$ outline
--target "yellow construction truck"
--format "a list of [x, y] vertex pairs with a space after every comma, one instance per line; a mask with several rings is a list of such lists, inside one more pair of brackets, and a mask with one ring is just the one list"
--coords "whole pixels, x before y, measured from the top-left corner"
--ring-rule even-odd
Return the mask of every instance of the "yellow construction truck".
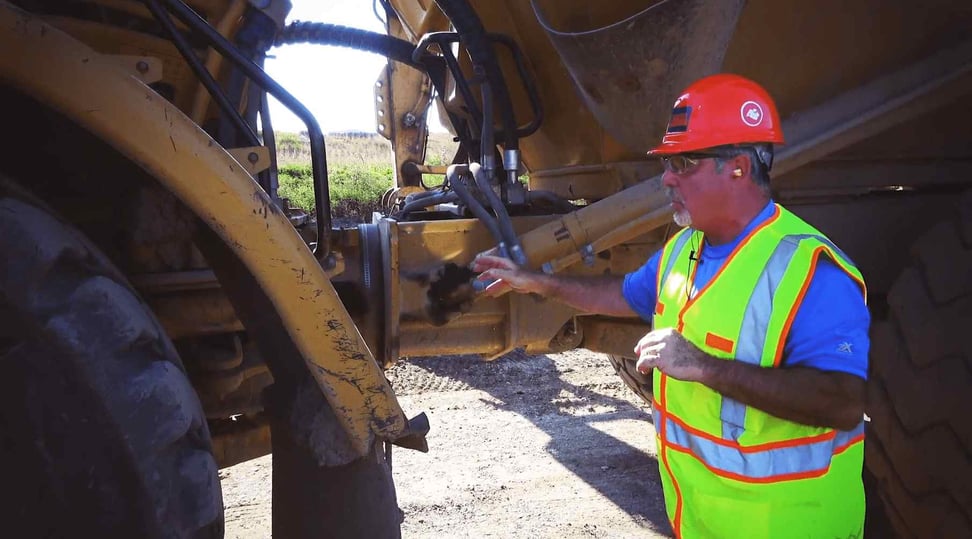
[[[317, 22], [287, 22], [288, 0], [1, 0], [0, 7], [0, 107], [8, 127], [0, 163], [0, 516], [15, 536], [211, 537], [223, 534], [219, 468], [273, 452], [273, 533], [278, 537], [398, 536], [401, 518], [390, 473], [392, 445], [427, 451], [425, 416], [401, 409], [382, 371], [401, 357], [473, 352], [492, 359], [516, 348], [540, 354], [582, 347], [607, 354], [626, 383], [647, 399], [650, 386], [626, 356], [647, 327], [642, 321], [593, 316], [532, 296], [481, 297], [468, 266], [477, 253], [492, 250], [546, 272], [615, 276], [635, 269], [674, 232], [657, 165], [643, 153], [661, 139], [676, 92], [702, 76], [729, 71], [757, 80], [778, 100], [787, 144], [779, 148], [773, 174], [774, 197], [839, 243], [867, 277], [873, 322], [866, 451], [867, 482], [902, 538], [972, 536], [972, 420], [967, 412], [972, 386], [972, 350], [964, 336], [972, 317], [972, 7], [967, 0], [873, 0], [800, 2], [787, 0], [374, 0], [385, 34]], [[387, 67], [375, 86], [376, 130], [392, 143], [395, 179], [373, 219], [356, 227], [333, 226], [323, 134], [313, 114], [262, 70], [269, 49], [299, 42], [356, 48], [387, 57]], [[277, 100], [304, 121], [310, 141], [316, 207], [305, 214], [279, 197], [270, 101]], [[434, 106], [459, 146], [452, 164], [435, 167], [424, 162], [429, 109]]]

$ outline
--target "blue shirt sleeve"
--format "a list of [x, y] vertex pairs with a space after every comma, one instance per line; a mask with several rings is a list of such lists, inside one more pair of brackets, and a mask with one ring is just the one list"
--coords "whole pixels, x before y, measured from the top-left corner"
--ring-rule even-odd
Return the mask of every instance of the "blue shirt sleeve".
[[631, 308], [645, 321], [651, 322], [657, 301], [657, 276], [661, 250], [654, 253], [638, 270], [625, 275], [622, 288], [623, 296]]
[[868, 365], [870, 315], [859, 286], [850, 276], [828, 259], [821, 258], [802, 302], [795, 316], [784, 346], [783, 364], [787, 366], [813, 367], [820, 370], [842, 372], [858, 376], [866, 380]]

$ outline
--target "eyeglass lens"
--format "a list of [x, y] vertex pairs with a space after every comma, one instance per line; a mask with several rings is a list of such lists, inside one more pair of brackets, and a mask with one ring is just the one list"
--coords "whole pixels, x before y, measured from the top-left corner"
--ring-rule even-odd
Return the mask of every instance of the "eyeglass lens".
[[675, 155], [667, 157], [663, 160], [666, 168], [670, 171], [677, 174], [683, 173], [693, 168], [699, 164], [699, 160], [683, 155]]

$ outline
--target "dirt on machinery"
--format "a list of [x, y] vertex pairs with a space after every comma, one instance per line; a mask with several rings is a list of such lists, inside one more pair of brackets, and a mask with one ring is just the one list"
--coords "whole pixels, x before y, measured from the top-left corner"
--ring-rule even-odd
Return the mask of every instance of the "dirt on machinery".
[[[445, 356], [402, 360], [387, 373], [403, 408], [411, 415], [425, 410], [430, 419], [429, 454], [395, 448], [392, 466], [403, 516], [402, 533], [404, 538], [477, 537], [554, 537], [561, 538], [616, 537], [672, 537], [665, 514], [654, 445], [655, 434], [648, 406], [622, 383], [604, 355], [577, 350], [555, 355], [527, 355], [516, 351], [490, 363], [473, 356]], [[271, 455], [221, 470], [227, 538], [262, 538], [271, 536]]]

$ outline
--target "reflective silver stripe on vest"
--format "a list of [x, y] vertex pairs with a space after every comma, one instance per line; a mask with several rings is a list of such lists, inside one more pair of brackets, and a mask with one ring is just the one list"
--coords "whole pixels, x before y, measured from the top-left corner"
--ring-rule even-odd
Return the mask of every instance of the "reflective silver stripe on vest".
[[[735, 360], [755, 365], [760, 365], [772, 308], [772, 303], [779, 284], [797, 249], [798, 242], [787, 241], [786, 237], [777, 246], [757, 280], [744, 312]], [[746, 405], [727, 397], [723, 397], [720, 410], [720, 418], [722, 422], [722, 437], [728, 440], [738, 440], [744, 431], [746, 411]]]
[[798, 446], [777, 448], [754, 452], [744, 452], [735, 447], [719, 444], [713, 441], [691, 433], [670, 418], [666, 416], [666, 441], [689, 450], [698, 458], [715, 470], [756, 480], [788, 475], [826, 470], [830, 465], [833, 454], [864, 433], [864, 421], [851, 431], [837, 431], [834, 438]]
[[785, 237], [784, 239], [796, 240], [798, 242], [808, 239], [816, 239], [843, 258], [845, 262], [851, 265], [854, 265], [853, 261], [840, 249], [826, 237], [820, 235], [810, 234], [802, 234], [800, 235], [790, 235]]
[[[665, 267], [662, 273], [661, 280], [658, 282], [664, 285], [674, 267], [675, 262], [683, 248], [695, 231], [690, 229], [688, 232], [684, 233], [677, 237], [669, 256]], [[686, 279], [690, 276], [686, 275]], [[660, 288], [656, 292], [660, 292]]]

